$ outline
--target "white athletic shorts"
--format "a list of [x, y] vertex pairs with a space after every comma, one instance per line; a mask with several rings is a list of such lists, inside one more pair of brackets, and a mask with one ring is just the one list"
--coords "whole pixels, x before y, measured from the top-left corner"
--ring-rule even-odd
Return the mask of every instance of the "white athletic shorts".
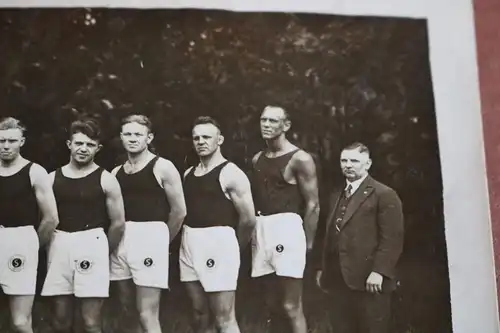
[[48, 266], [47, 275], [42, 290], [42, 296], [68, 295], [74, 295], [80, 298], [89, 298], [94, 297], [105, 298], [109, 296], [109, 245], [107, 237], [102, 228], [96, 228], [87, 230], [75, 232], [68, 232], [56, 230], [48, 251]]
[[169, 229], [166, 223], [162, 221], [134, 222], [126, 222], [124, 235], [116, 251], [111, 256], [111, 280], [115, 281], [120, 280], [124, 280], [132, 278], [135, 284], [139, 286], [168, 289], [169, 271], [169, 254], [170, 236]]
[[6, 295], [35, 295], [38, 264], [39, 239], [36, 231], [33, 226], [10, 227], [4, 227], [0, 226], [0, 285]]
[[226, 226], [221, 226], [201, 228], [192, 228], [185, 225], [183, 229], [179, 260], [180, 266], [180, 280], [184, 282], [199, 281], [206, 292], [236, 291], [237, 283], [240, 265], [240, 249], [234, 229]]
[[279, 276], [298, 278], [303, 278], [306, 261], [306, 241], [302, 218], [297, 213], [281, 213], [265, 216], [256, 216], [257, 221], [252, 240], [252, 277], [257, 277], [273, 273]]

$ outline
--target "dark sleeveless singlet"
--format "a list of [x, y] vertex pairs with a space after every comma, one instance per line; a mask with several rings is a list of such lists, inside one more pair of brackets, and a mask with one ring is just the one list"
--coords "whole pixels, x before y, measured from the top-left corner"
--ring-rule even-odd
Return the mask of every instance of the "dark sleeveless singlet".
[[124, 170], [123, 165], [118, 171], [116, 176], [120, 184], [124, 201], [125, 217], [127, 221], [141, 222], [150, 221], [167, 221], [170, 213], [170, 206], [164, 189], [159, 184], [154, 174], [153, 170], [156, 162], [159, 158], [159, 155], [150, 160], [142, 170], [132, 174], [127, 174]]
[[264, 152], [262, 152], [254, 166], [252, 178], [252, 189], [254, 197], [256, 212], [264, 215], [268, 215], [287, 212], [291, 212], [296, 213], [302, 216], [304, 207], [303, 199], [300, 192], [298, 185], [289, 183], [284, 179], [283, 174], [286, 167], [294, 154], [301, 149], [297, 149], [281, 156], [273, 158], [266, 157]]
[[185, 177], [184, 185], [187, 213], [184, 223], [189, 227], [198, 228], [220, 226], [228, 226], [235, 228], [238, 221], [238, 215], [231, 200], [226, 197], [221, 187], [219, 178], [222, 170], [230, 161], [225, 161], [206, 174], [201, 176], [194, 176], [194, 166]]
[[101, 227], [106, 231], [109, 227], [110, 222], [107, 209], [106, 200], [106, 196], [102, 188], [101, 181], [101, 177], [104, 169], [99, 167], [86, 176], [79, 178], [70, 178], [63, 175], [61, 167], [56, 170], [53, 188], [59, 215], [59, 221], [58, 230], [69, 232], [77, 232]]
[[4, 227], [38, 226], [40, 219], [39, 206], [31, 183], [30, 174], [30, 170], [33, 163], [30, 162], [15, 174], [8, 176], [0, 176], [0, 225]]

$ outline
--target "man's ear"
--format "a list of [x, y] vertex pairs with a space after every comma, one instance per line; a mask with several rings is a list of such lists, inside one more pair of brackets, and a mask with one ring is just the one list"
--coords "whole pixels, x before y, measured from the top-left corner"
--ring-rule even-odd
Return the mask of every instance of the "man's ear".
[[372, 164], [372, 160], [370, 159], [368, 159], [367, 162], [367, 170], [369, 170], [371, 168]]
[[98, 144], [98, 146], [96, 150], [96, 154], [102, 149], [103, 145], [102, 144]]
[[22, 141], [20, 143], [20, 147], [24, 146], [25, 142], [25, 137], [22, 137], [20, 141]]
[[151, 144], [151, 143], [154, 139], [154, 134], [152, 133], [148, 133], [148, 137], [147, 141], [148, 145]]
[[71, 140], [67, 140], [66, 143], [66, 144], [68, 148], [69, 150], [71, 145]]
[[290, 120], [289, 119], [285, 119], [287, 120], [284, 120], [284, 131], [286, 132], [290, 129], [292, 124]]
[[219, 134], [218, 137], [218, 145], [221, 146], [223, 144], [224, 140], [224, 136], [221, 134]]

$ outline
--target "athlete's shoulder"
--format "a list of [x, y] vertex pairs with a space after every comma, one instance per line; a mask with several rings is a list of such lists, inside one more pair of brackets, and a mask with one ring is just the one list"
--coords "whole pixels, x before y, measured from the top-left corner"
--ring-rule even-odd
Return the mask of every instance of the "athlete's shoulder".
[[158, 156], [157, 160], [155, 163], [153, 171], [154, 172], [164, 180], [166, 179], [170, 179], [172, 177], [179, 177], [180, 174], [173, 162], [165, 158]]
[[47, 170], [42, 166], [39, 164], [35, 162], [28, 162], [28, 164], [31, 163], [30, 170], [29, 170], [31, 178], [32, 177], [46, 177], [48, 174]]
[[116, 166], [111, 170], [111, 175], [112, 173], [115, 177], [116, 176], [118, 172], [123, 166], [124, 165], [120, 164]]
[[172, 161], [163, 157], [158, 156], [157, 159], [157, 161], [155, 163], [155, 169], [162, 170], [168, 172], [173, 170], [177, 171], [177, 169]]
[[107, 192], [111, 192], [116, 191], [120, 189], [119, 183], [115, 175], [103, 168], [101, 168], [101, 185], [104, 191]]
[[299, 165], [310, 165], [311, 163], [315, 163], [313, 156], [308, 152], [300, 148], [297, 148], [297, 151], [292, 155], [291, 160], [294, 164]]
[[228, 163], [222, 168], [221, 173], [221, 177], [225, 177], [223, 178], [226, 179], [230, 182], [247, 182], [248, 178], [244, 171], [237, 165], [234, 162], [228, 161]]
[[44, 167], [37, 163], [28, 161], [28, 164], [32, 163], [31, 164], [29, 171], [29, 176], [32, 185], [36, 185], [39, 184], [44, 183], [51, 178], [47, 171]]

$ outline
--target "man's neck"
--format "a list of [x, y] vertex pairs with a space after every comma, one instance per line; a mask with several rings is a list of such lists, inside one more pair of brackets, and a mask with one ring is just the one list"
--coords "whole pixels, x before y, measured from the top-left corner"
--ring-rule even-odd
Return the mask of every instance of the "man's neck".
[[201, 170], [205, 172], [210, 170], [221, 163], [225, 160], [220, 151], [216, 151], [215, 153], [209, 156], [206, 156], [200, 157], [200, 163], [199, 165]]
[[72, 159], [70, 159], [70, 161], [67, 166], [72, 171], [74, 171], [80, 173], [84, 173], [93, 169], [97, 166], [96, 165], [94, 161], [92, 161], [86, 164], [82, 164], [77, 162]]
[[23, 161], [24, 159], [21, 155], [17, 155], [14, 159], [10, 160], [0, 160], [0, 166], [3, 168], [8, 168], [13, 167], [17, 165]]
[[146, 160], [147, 160], [150, 153], [148, 149], [146, 149], [141, 152], [136, 154], [134, 154], [128, 153], [128, 160], [129, 164], [133, 165], [137, 165]]
[[289, 143], [285, 136], [281, 135], [277, 137], [269, 140], [266, 140], [267, 150], [271, 153], [276, 154], [285, 150]]

